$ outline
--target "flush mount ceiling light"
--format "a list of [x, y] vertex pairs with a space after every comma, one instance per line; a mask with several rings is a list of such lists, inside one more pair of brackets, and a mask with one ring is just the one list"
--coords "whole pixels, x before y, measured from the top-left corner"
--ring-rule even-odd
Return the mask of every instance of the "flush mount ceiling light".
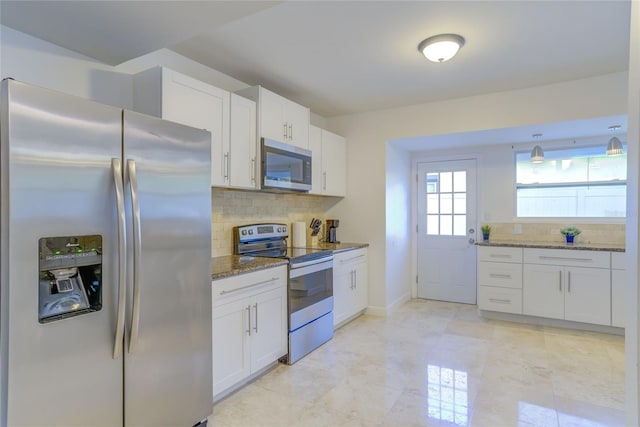
[[452, 58], [464, 44], [465, 40], [462, 36], [455, 34], [440, 34], [426, 39], [419, 43], [418, 50], [423, 53], [427, 59], [433, 62], [445, 62]]
[[[606, 152], [607, 156], [615, 156], [623, 154], [623, 147], [621, 141], [615, 136], [609, 139]], [[611, 131], [615, 131], [620, 129], [621, 125], [614, 125], [607, 128]]]
[[[537, 145], [532, 149], [530, 159], [532, 163], [540, 163], [544, 162], [544, 153], [540, 145]], [[541, 138], [543, 134], [539, 133], [536, 133], [531, 136], [536, 140]]]

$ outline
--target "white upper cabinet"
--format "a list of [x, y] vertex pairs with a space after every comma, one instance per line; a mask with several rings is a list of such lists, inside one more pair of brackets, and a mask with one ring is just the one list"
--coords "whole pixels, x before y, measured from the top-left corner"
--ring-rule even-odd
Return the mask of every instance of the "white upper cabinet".
[[345, 197], [346, 193], [346, 158], [347, 154], [345, 138], [323, 129], [311, 125], [309, 133], [310, 138], [309, 143], [309, 148], [312, 152], [312, 189], [309, 193], [314, 194]]
[[210, 131], [212, 135], [212, 186], [251, 189], [256, 188], [257, 158], [256, 115], [256, 102], [163, 67], [156, 67], [137, 74], [134, 79], [134, 109], [140, 112], [157, 116], [167, 120]]
[[257, 134], [258, 138], [262, 137], [290, 144], [305, 149], [309, 149], [309, 136], [310, 114], [309, 109], [285, 98], [260, 86], [255, 86], [237, 91], [238, 94], [253, 100], [257, 103]]
[[186, 125], [210, 131], [212, 136], [212, 186], [229, 186], [230, 112], [230, 93], [226, 91], [163, 67], [156, 67], [137, 74], [134, 78], [134, 110]]
[[229, 187], [253, 189], [258, 188], [257, 171], [256, 111], [256, 103], [251, 100], [235, 94], [231, 94], [231, 112], [229, 162]]

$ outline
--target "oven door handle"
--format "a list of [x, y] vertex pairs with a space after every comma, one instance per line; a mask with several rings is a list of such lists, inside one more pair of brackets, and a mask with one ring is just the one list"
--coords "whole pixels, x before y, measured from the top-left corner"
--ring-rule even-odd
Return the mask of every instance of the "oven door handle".
[[323, 262], [312, 261], [296, 264], [294, 268], [293, 265], [290, 270], [289, 277], [293, 279], [301, 276], [333, 268], [333, 257], [328, 260], [322, 261]]

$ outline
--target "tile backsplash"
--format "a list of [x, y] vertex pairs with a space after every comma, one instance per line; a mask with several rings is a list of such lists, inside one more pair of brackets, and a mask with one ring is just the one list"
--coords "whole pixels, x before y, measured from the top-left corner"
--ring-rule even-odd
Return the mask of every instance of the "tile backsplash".
[[[614, 244], [625, 245], [625, 224], [603, 224], [573, 223], [569, 222], [565, 223], [531, 223], [533, 222], [513, 223], [487, 223], [492, 227], [491, 236], [491, 240], [502, 241], [554, 242], [562, 242], [565, 240], [564, 236], [560, 233], [560, 229], [569, 225], [575, 225], [583, 232], [576, 239], [577, 242], [599, 244]], [[521, 229], [521, 233], [515, 234], [518, 227]]]
[[339, 198], [300, 194], [270, 193], [254, 191], [230, 190], [218, 188], [212, 188], [212, 256], [218, 256], [229, 255], [233, 253], [233, 243], [232, 228], [237, 226], [265, 222], [271, 222], [287, 224], [290, 228], [292, 222], [302, 221], [309, 225], [312, 218], [318, 218], [325, 222], [327, 210], [341, 198]]

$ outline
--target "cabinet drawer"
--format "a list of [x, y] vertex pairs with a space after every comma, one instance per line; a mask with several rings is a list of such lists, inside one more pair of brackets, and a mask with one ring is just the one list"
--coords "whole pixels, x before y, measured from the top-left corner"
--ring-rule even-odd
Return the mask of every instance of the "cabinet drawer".
[[599, 251], [579, 250], [545, 249], [540, 249], [524, 248], [524, 262], [530, 264], [539, 264], [582, 267], [610, 268], [610, 252]]
[[518, 314], [522, 314], [522, 289], [516, 289], [504, 288], [489, 286], [479, 286], [478, 293], [478, 305], [480, 309], [494, 311]]
[[617, 270], [625, 270], [626, 268], [626, 253], [624, 252], [611, 252], [611, 268]]
[[522, 264], [514, 264], [494, 262], [483, 262], [485, 261], [479, 263], [478, 282], [480, 286], [490, 286], [511, 288], [518, 289], [522, 288]]
[[213, 293], [212, 291], [214, 305], [226, 303], [237, 298], [241, 298], [246, 297], [247, 293], [253, 294], [269, 290], [274, 287], [286, 286], [287, 280], [287, 268], [285, 265], [276, 267], [213, 281]]
[[499, 247], [485, 247], [479, 246], [479, 261], [486, 261], [508, 263], [521, 263], [523, 258], [523, 248]]

